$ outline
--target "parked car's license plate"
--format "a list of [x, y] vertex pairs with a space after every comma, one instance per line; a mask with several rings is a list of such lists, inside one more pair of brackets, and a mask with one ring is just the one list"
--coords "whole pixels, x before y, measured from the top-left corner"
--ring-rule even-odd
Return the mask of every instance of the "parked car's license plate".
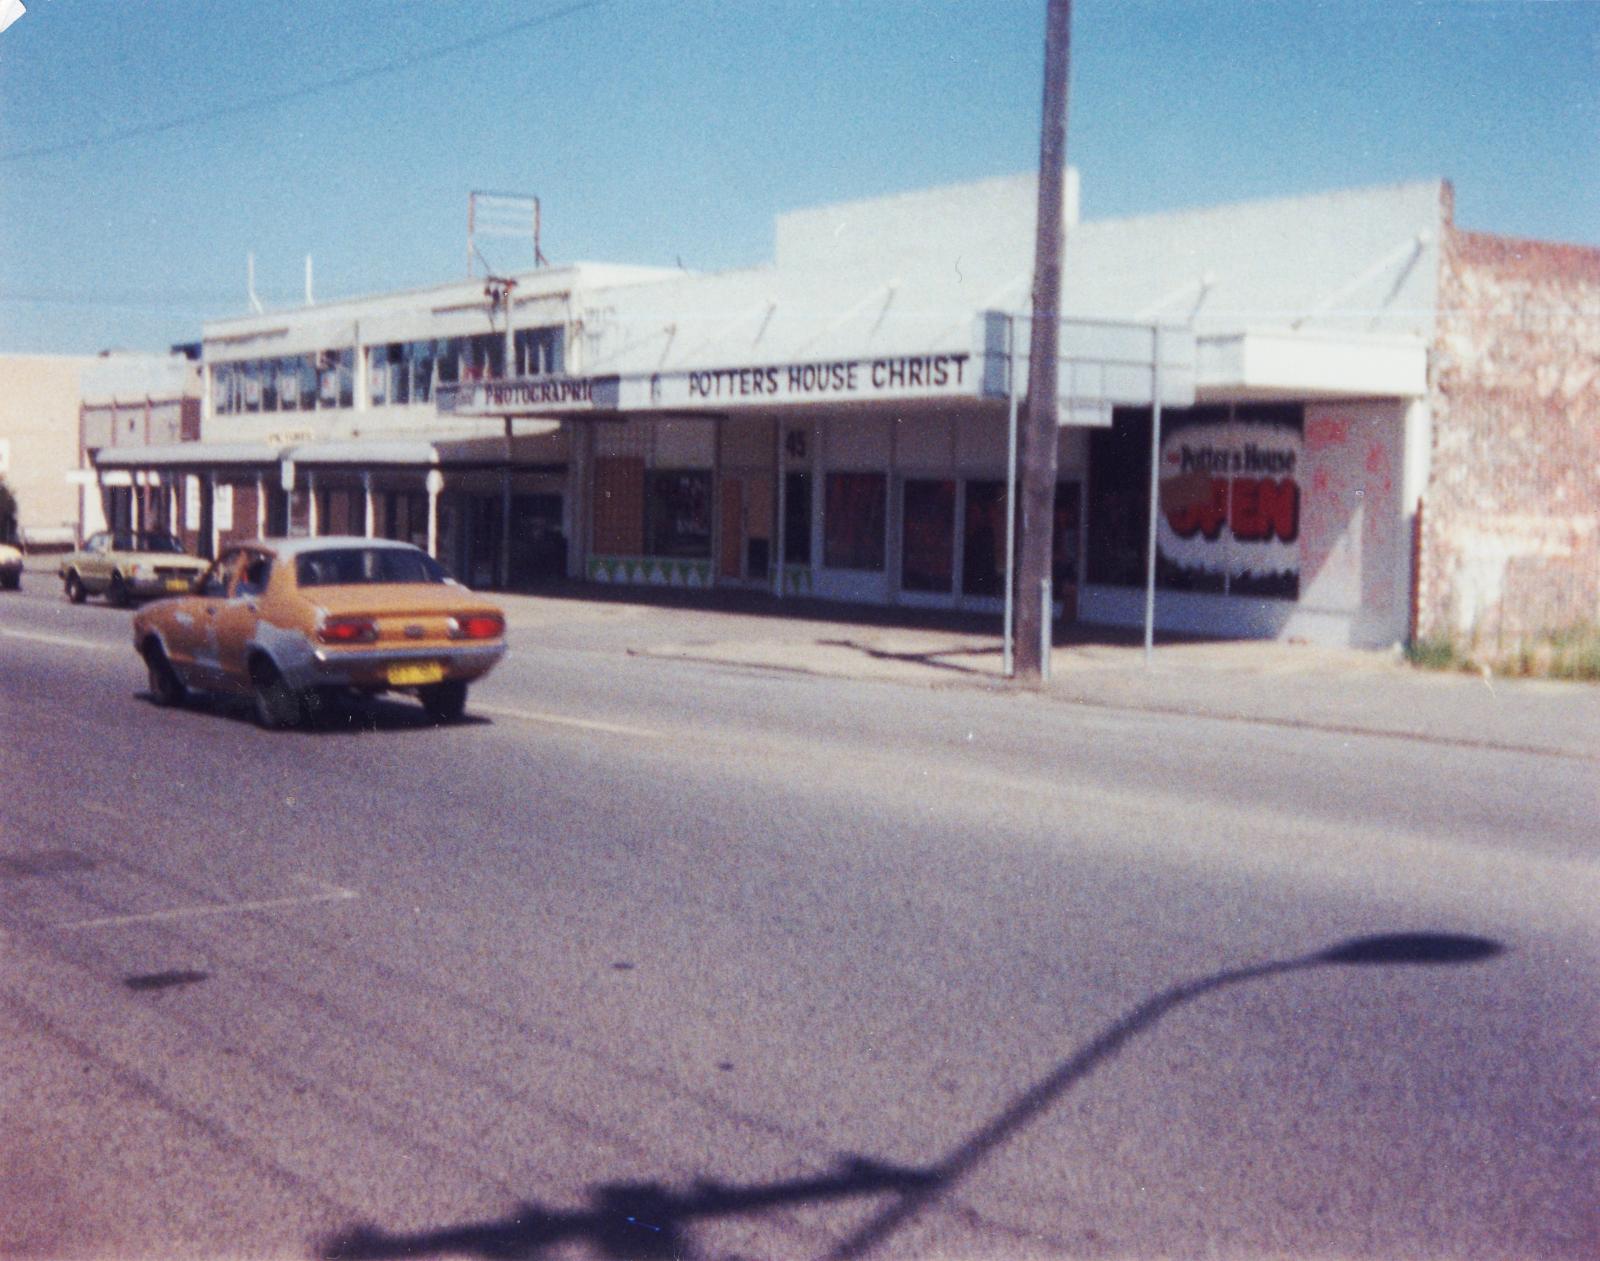
[[438, 662], [420, 662], [392, 665], [387, 669], [387, 681], [392, 686], [415, 686], [436, 683], [444, 679], [444, 666]]
[[182, 578], [167, 578], [164, 582], [164, 589], [170, 592], [182, 592], [191, 590], [192, 585], [189, 580]]

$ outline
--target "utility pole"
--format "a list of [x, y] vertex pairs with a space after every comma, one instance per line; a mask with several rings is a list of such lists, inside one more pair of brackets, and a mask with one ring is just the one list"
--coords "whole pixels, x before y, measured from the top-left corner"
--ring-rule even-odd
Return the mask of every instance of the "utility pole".
[[1063, 192], [1065, 180], [1071, 9], [1070, 0], [1048, 0], [1047, 14], [1032, 324], [1025, 423], [1021, 431], [1020, 539], [1016, 631], [1016, 679], [1037, 688], [1048, 675], [1052, 593], [1053, 533], [1058, 434], [1058, 367], [1063, 247]]
[[[501, 470], [500, 544], [498, 562], [498, 585], [503, 590], [509, 588], [511, 581], [512, 474], [514, 425], [512, 414], [504, 415], [505, 458]], [[486, 280], [484, 292], [490, 303], [490, 320], [492, 329], [495, 308], [502, 309], [504, 314], [502, 378], [509, 379], [514, 375], [514, 365], [513, 294], [517, 281], [513, 278], [490, 275]], [[491, 375], [485, 363], [484, 372], [486, 387]]]

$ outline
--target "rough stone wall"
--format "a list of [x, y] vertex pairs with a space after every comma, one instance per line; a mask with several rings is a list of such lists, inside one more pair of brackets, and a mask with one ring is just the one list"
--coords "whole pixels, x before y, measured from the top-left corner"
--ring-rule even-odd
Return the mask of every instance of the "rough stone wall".
[[1447, 202], [1437, 339], [1430, 371], [1434, 447], [1424, 500], [1416, 598], [1416, 635], [1509, 648], [1525, 639], [1579, 625], [1600, 623], [1600, 249], [1526, 241], [1461, 231], [1450, 226]]

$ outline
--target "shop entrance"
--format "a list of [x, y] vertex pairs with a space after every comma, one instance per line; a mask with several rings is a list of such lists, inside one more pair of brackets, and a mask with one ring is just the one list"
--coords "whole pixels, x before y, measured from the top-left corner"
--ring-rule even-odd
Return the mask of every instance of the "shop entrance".
[[562, 578], [566, 575], [567, 544], [563, 526], [562, 495], [553, 493], [514, 494], [511, 505], [511, 533], [510, 582], [514, 588], [527, 588]]
[[733, 473], [722, 476], [720, 483], [718, 578], [723, 583], [746, 583], [761, 585], [770, 582], [773, 489], [770, 474]]
[[502, 501], [499, 495], [469, 494], [461, 497], [462, 530], [459, 542], [461, 564], [458, 570], [468, 585], [475, 589], [488, 589], [498, 585], [497, 566], [500, 542]]
[[909, 478], [903, 483], [901, 549], [901, 590], [908, 592], [950, 595], [954, 590], [955, 566], [955, 532], [957, 483], [952, 479], [931, 479]]

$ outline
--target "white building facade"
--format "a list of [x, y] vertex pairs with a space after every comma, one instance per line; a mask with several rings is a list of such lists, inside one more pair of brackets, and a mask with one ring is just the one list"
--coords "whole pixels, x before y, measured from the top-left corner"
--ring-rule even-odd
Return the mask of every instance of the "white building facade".
[[[416, 540], [472, 585], [525, 588], [556, 577], [602, 583], [751, 588], [792, 596], [998, 612], [1005, 579], [1008, 456], [1015, 397], [1025, 396], [1027, 328], [1036, 186], [1021, 176], [782, 215], [771, 265], [711, 275], [583, 264], [211, 323], [205, 327], [202, 440], [102, 452], [100, 471], [153, 474], [167, 490], [164, 510], [202, 552], [245, 534], [364, 532]], [[1429, 352], [1436, 335], [1441, 243], [1449, 230], [1448, 185], [1427, 182], [1133, 219], [1067, 224], [1054, 587], [1060, 617], [1133, 626], [1143, 617], [1152, 454], [1159, 470], [1156, 623], [1164, 629], [1376, 646], [1405, 640], [1412, 619], [1415, 516], [1430, 470]]]

